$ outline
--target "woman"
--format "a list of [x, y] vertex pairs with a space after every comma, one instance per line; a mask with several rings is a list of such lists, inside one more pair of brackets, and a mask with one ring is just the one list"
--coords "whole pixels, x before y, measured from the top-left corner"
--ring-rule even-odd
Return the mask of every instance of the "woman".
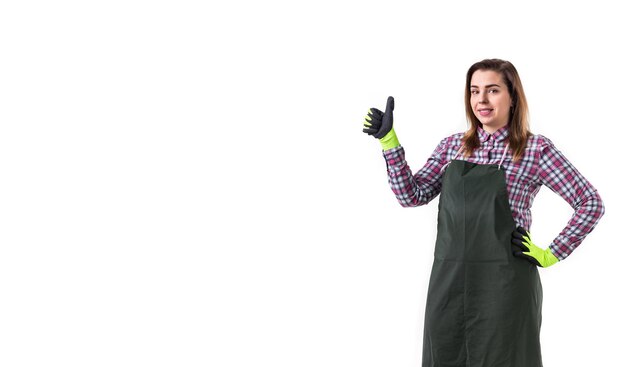
[[[423, 366], [474, 366], [542, 367], [539, 339], [541, 319], [542, 289], [537, 267], [548, 267], [566, 258], [594, 228], [604, 212], [604, 205], [596, 190], [553, 145], [545, 136], [530, 134], [527, 118], [528, 114], [526, 99], [518, 73], [510, 62], [497, 59], [488, 59], [473, 64], [467, 72], [465, 92], [465, 110], [471, 127], [464, 133], [455, 134], [442, 140], [424, 166], [416, 174], [412, 174], [393, 128], [394, 97], [389, 97], [385, 113], [374, 108], [370, 109], [364, 123], [364, 131], [380, 140], [387, 165], [390, 186], [401, 205], [407, 207], [425, 205], [440, 193], [437, 235], [434, 260], [429, 286], [424, 327]], [[574, 212], [568, 224], [545, 250], [533, 244], [527, 229], [531, 226], [531, 204], [541, 185], [545, 185], [558, 194], [572, 206]]]

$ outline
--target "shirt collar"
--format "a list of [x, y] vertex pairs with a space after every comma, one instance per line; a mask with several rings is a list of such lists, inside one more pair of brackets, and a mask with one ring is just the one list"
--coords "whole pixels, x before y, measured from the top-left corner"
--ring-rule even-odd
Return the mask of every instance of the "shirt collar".
[[508, 125], [504, 125], [506, 126], [502, 127], [496, 131], [492, 134], [490, 134], [483, 129], [482, 127], [478, 127], [478, 132], [479, 138], [481, 143], [488, 141], [489, 139], [493, 139], [498, 142], [505, 140], [508, 137], [509, 133]]

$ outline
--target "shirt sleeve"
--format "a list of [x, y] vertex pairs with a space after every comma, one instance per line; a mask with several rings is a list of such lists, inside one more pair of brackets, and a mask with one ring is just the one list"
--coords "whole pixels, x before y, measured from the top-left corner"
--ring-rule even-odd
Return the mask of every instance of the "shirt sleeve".
[[387, 164], [388, 180], [391, 188], [401, 206], [406, 207], [412, 207], [424, 205], [428, 203], [436, 197], [441, 192], [442, 172], [445, 165], [447, 146], [447, 138], [441, 141], [425, 164], [414, 176], [405, 159], [405, 153], [402, 146], [401, 146], [382, 152]]
[[605, 211], [604, 204], [597, 191], [564, 156], [553, 144], [548, 138], [543, 138], [538, 170], [538, 177], [541, 184], [546, 186], [559, 195], [574, 209], [574, 213], [565, 227], [550, 245], [550, 249], [559, 260], [563, 260], [573, 252], [594, 228]]

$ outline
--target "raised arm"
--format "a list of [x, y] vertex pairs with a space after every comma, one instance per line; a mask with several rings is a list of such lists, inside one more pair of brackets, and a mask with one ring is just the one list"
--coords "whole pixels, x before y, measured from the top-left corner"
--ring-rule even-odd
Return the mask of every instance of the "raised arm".
[[387, 166], [389, 184], [397, 199], [403, 207], [412, 207], [426, 204], [436, 197], [440, 192], [442, 175], [449, 138], [443, 139], [429, 158], [424, 166], [414, 176], [405, 160], [404, 150], [400, 145], [397, 137], [393, 128], [393, 120], [394, 98], [390, 96], [387, 101], [386, 109], [384, 113], [375, 108], [370, 108], [364, 122], [364, 132], [380, 140]]
[[447, 149], [449, 138], [442, 140], [428, 159], [425, 165], [413, 176], [410, 168], [405, 159], [405, 153], [402, 146], [388, 150], [383, 151], [383, 155], [386, 160], [389, 184], [399, 203], [404, 207], [412, 207], [424, 205], [428, 203], [436, 197], [440, 192], [443, 173], [443, 169], [447, 161], [445, 156]]

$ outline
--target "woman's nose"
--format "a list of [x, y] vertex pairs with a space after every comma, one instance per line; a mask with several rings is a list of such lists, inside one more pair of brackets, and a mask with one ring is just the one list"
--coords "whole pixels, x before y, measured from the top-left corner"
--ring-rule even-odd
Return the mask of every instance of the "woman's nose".
[[486, 90], [485, 92], [480, 92], [479, 95], [479, 99], [478, 97], [479, 103], [484, 103], [488, 102], [487, 94]]

